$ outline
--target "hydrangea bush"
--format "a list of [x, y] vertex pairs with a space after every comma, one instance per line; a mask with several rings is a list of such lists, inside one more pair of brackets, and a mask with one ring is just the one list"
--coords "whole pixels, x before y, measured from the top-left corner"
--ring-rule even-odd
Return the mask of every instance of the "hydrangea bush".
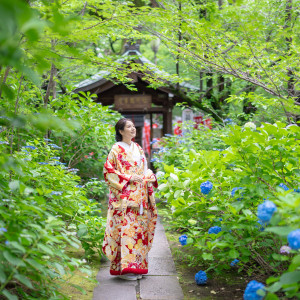
[[[105, 227], [105, 221], [101, 213], [101, 204], [98, 199], [108, 192], [101, 180], [104, 156], [108, 153], [108, 149], [113, 142], [113, 129], [110, 124], [114, 123], [117, 115], [113, 113], [106, 123], [96, 124], [100, 118], [110, 114], [106, 108], [102, 110], [100, 105], [89, 104], [89, 100], [83, 98], [81, 104], [90, 108], [89, 119], [82, 113], [83, 108], [77, 103], [72, 103], [65, 113], [65, 117], [78, 117], [76, 122], [71, 120], [62, 121], [58, 116], [62, 117], [64, 112], [59, 110], [51, 115], [42, 113], [0, 118], [0, 122], [3, 130], [0, 134], [0, 153], [0, 226], [0, 298], [4, 296], [8, 299], [43, 299], [65, 299], [60, 290], [60, 282], [65, 282], [72, 274], [76, 270], [90, 274], [88, 263], [68, 255], [68, 247], [83, 247], [87, 261], [96, 253], [102, 256], [101, 250]], [[88, 159], [91, 163], [84, 165], [80, 165], [80, 158], [75, 165], [73, 158], [84, 156], [82, 151], [88, 152]], [[51, 130], [51, 138], [44, 138], [46, 130]], [[59, 105], [61, 110], [66, 103], [62, 100]], [[17, 128], [19, 135], [12, 135]], [[94, 129], [86, 132], [92, 124]], [[93, 176], [97, 167], [97, 177]], [[84, 168], [90, 168], [87, 173]], [[83, 179], [77, 174], [83, 174]]]
[[[285, 292], [286, 297], [294, 297], [298, 292], [300, 284], [299, 272], [300, 257], [297, 253], [300, 241], [298, 230], [300, 223], [300, 196], [297, 192], [300, 180], [300, 128], [295, 125], [291, 126], [278, 122], [274, 124], [265, 123], [255, 129], [247, 127], [233, 126], [223, 129], [215, 129], [210, 132], [198, 130], [183, 137], [169, 137], [161, 142], [162, 147], [175, 148], [174, 152], [158, 153], [163, 163], [157, 163], [156, 167], [166, 174], [159, 179], [160, 196], [166, 199], [172, 211], [172, 226], [187, 233], [198, 254], [190, 258], [193, 265], [197, 265], [204, 260], [209, 264], [209, 268], [219, 272], [230, 267], [231, 260], [238, 259], [237, 268], [249, 274], [268, 274], [272, 275], [266, 282], [266, 290], [272, 299], [277, 299], [276, 293], [280, 291]], [[214, 186], [205, 196], [201, 189], [201, 184], [208, 181]], [[291, 249], [290, 254], [280, 253], [280, 248], [288, 243]], [[220, 141], [213, 147], [201, 142], [207, 140]], [[175, 161], [178, 150], [182, 151], [180, 160]], [[184, 139], [184, 143], [179, 143], [180, 139]], [[220, 228], [216, 232], [211, 228]], [[195, 139], [198, 135], [200, 143]], [[288, 262], [290, 268], [286, 268]]]

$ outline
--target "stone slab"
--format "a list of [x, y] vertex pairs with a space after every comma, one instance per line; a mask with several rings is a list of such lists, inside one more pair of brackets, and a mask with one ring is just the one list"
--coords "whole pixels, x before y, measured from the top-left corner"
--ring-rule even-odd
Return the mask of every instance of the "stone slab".
[[175, 275], [177, 274], [174, 262], [172, 258], [173, 257], [149, 257], [149, 270], [148, 275]]
[[100, 283], [100, 286], [98, 286], [94, 289], [93, 300], [137, 300], [136, 295], [136, 291], [135, 287], [131, 285], [127, 285], [121, 286], [118, 284], [107, 285], [103, 286]]
[[183, 293], [176, 276], [148, 276], [140, 281], [140, 298], [143, 300], [180, 300], [184, 299]]
[[107, 285], [113, 285], [118, 286], [123, 288], [123, 286], [134, 286], [134, 287], [138, 285], [138, 281], [130, 281], [121, 279], [116, 276], [114, 276], [110, 275], [109, 270], [109, 268], [101, 268], [99, 272], [97, 274], [96, 278], [100, 285], [101, 286], [106, 288]]
[[162, 257], [168, 258], [172, 257], [172, 255], [169, 247], [168, 244], [165, 244], [165, 245], [161, 243], [159, 245], [157, 242], [157, 245], [155, 244], [154, 243], [151, 249], [148, 254], [148, 257], [159, 257], [164, 258]]

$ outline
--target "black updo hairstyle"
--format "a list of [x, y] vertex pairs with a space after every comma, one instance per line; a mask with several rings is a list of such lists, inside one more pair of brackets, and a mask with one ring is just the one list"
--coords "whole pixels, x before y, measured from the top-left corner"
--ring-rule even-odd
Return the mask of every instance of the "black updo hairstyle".
[[122, 141], [122, 135], [120, 134], [120, 130], [124, 130], [127, 120], [128, 121], [132, 122], [131, 120], [126, 118], [123, 118], [121, 119], [116, 123], [115, 128], [116, 135], [115, 136], [116, 141], [118, 142]]

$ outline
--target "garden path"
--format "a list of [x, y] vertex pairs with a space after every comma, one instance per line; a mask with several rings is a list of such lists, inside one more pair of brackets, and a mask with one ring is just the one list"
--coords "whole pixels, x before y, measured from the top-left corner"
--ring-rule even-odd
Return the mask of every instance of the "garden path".
[[105, 263], [101, 268], [97, 275], [97, 279], [99, 284], [94, 290], [93, 300], [135, 300], [139, 299], [144, 300], [179, 300], [183, 299], [183, 293], [178, 280], [175, 266], [163, 226], [158, 217], [158, 221], [156, 229], [153, 246], [149, 253], [149, 273], [140, 280], [134, 281], [129, 281], [123, 280], [109, 274], [109, 262]]

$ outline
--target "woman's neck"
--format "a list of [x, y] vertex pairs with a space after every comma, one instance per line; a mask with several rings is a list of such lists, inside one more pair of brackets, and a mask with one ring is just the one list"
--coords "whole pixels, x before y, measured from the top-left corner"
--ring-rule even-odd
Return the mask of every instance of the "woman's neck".
[[123, 138], [122, 141], [123, 142], [129, 145], [130, 146], [132, 141], [131, 141], [130, 137], [129, 139]]

